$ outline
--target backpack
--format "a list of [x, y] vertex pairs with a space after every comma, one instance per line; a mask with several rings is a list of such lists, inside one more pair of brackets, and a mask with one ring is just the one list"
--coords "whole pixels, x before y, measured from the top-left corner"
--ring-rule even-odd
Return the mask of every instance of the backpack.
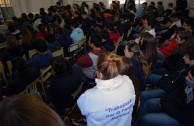
[[161, 88], [168, 93], [170, 92], [179, 85], [183, 83], [185, 80], [186, 75], [187, 77], [188, 71], [188, 70], [184, 68], [182, 70], [175, 72], [172, 74], [165, 75], [159, 80], [158, 84], [160, 88]]
[[178, 71], [184, 68], [185, 64], [184, 65], [184, 61], [181, 54], [175, 53], [172, 54], [164, 60], [163, 65], [168, 71]]

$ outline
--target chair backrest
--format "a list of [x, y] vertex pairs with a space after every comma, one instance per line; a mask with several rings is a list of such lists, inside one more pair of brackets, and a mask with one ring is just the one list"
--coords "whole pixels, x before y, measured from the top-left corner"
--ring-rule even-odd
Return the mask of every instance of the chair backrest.
[[115, 46], [115, 50], [114, 50], [111, 52], [109, 53], [113, 53], [117, 54], [117, 52], [118, 46]]
[[38, 77], [37, 79], [36, 79], [25, 88], [24, 91], [23, 90], [20, 94], [26, 93], [24, 94], [29, 94], [38, 98], [43, 101], [41, 96], [37, 89], [37, 83], [39, 79]]
[[2, 42], [4, 43], [0, 43], [0, 49], [6, 48], [7, 46], [7, 42]]
[[118, 42], [114, 45], [117, 46], [118, 46], [122, 43], [124, 35], [123, 33], [122, 36], [121, 36], [118, 38]]
[[61, 49], [54, 52], [52, 54], [53, 57], [62, 56], [64, 57], [64, 51], [62, 46]]
[[78, 51], [79, 47], [80, 46], [76, 43], [71, 45], [70, 45], [68, 49], [68, 51], [69, 53]]
[[51, 69], [51, 65], [48, 66], [48, 67], [41, 69], [40, 70], [41, 76], [40, 74], [41, 83], [42, 83], [47, 80], [48, 80], [48, 79], [52, 74]]
[[26, 58], [27, 60], [25, 53], [24, 55], [23, 53], [22, 57], [26, 62]]
[[8, 85], [7, 79], [4, 71], [4, 67], [2, 62], [0, 60], [0, 73], [7, 85]]
[[127, 37], [127, 38], [131, 35], [132, 31], [132, 27], [128, 30]]
[[12, 76], [13, 71], [12, 70], [12, 66], [11, 61], [7, 61], [7, 65], [10, 77], [11, 76]]
[[85, 49], [86, 51], [86, 36], [84, 36], [81, 40], [76, 43], [79, 45], [79, 49], [82, 49], [80, 50]]
[[33, 55], [37, 53], [38, 52], [34, 49], [28, 51], [29, 55], [29, 58], [32, 58]]
[[83, 84], [81, 83], [79, 87], [72, 95], [73, 100], [77, 97], [79, 97], [77, 96], [81, 93]]
[[68, 47], [68, 51], [69, 53], [73, 53], [72, 56], [66, 57], [64, 58], [69, 59], [74, 58], [79, 55], [79, 46], [76, 42], [75, 44], [73, 44]]
[[36, 84], [38, 81], [38, 79], [36, 79], [28, 85], [24, 90], [24, 91], [21, 92], [23, 93], [30, 94], [32, 90], [37, 90], [37, 88]]

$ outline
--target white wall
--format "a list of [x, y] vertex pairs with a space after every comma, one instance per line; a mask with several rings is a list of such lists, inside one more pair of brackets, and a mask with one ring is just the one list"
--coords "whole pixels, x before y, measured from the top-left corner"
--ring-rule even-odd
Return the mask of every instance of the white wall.
[[43, 8], [47, 9], [50, 5], [54, 5], [57, 1], [58, 0], [12, 0], [12, 4], [15, 16], [17, 16], [22, 13], [37, 12], [39, 12], [39, 9], [43, 7]]
[[[103, 2], [107, 8], [108, 6], [109, 8], [109, 0], [95, 0], [91, 1], [87, 1], [87, 3], [91, 8], [92, 6], [92, 4], [95, 3]], [[75, 3], [79, 4], [80, 6], [82, 2], [81, 1], [81, 0], [79, 2], [77, 1], [76, 3], [75, 0], [65, 0], [64, 4], [71, 4], [71, 5]], [[83, 1], [85, 0], [82, 0]]]
[[[173, 3], [175, 7], [176, 5], [176, 0], [145, 0], [148, 2], [148, 6], [151, 1], [152, 1], [156, 3], [156, 5], [158, 1], [162, 1], [165, 8], [166, 10], [168, 6], [168, 3]], [[192, 2], [194, 2], [193, 0], [187, 0], [188, 4], [187, 8], [189, 8], [189, 4], [190, 6]]]
[[[42, 6], [43, 7], [46, 9], [51, 5], [55, 5], [55, 3], [59, 0], [11, 0], [12, 2], [14, 12], [15, 16], [17, 16], [22, 13], [37, 12], [39, 12], [39, 10]], [[176, 0], [147, 0], [148, 4], [152, 1], [154, 1], [156, 4], [158, 1], [162, 1], [166, 9], [168, 4], [168, 3], [172, 2], [175, 6], [176, 2]], [[96, 3], [103, 2], [104, 2], [105, 6], [108, 7], [109, 7], [109, 0], [92, 0], [94, 1], [89, 1], [87, 2], [90, 7], [91, 7], [94, 2]], [[81, 4], [83, 2], [75, 2], [75, 0], [62, 0], [65, 2], [62, 4], [66, 5], [69, 4], [71, 5], [75, 3]], [[187, 0], [188, 2], [188, 8], [189, 6], [194, 1], [192, 0]]]

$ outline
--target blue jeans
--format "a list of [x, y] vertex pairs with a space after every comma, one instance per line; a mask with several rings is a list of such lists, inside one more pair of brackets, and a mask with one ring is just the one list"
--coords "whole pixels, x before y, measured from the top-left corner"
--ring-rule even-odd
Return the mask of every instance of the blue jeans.
[[148, 113], [150, 114], [145, 114], [142, 118], [140, 126], [180, 126], [180, 125], [177, 120], [176, 120], [170, 116], [165, 113]]
[[145, 102], [150, 99], [156, 98], [160, 98], [166, 94], [166, 92], [162, 89], [156, 89], [154, 90], [142, 91], [141, 96], [141, 103], [143, 106], [144, 102]]
[[151, 74], [147, 77], [146, 82], [146, 84], [158, 85], [159, 80], [162, 78], [162, 75], [155, 74]]
[[155, 69], [151, 72], [154, 74], [163, 75], [167, 73], [169, 71], [167, 69], [163, 67], [160, 67]]
[[180, 126], [180, 125], [177, 120], [176, 120], [165, 113], [163, 111], [161, 108], [160, 104], [159, 102], [160, 98], [153, 98], [155, 99], [150, 99], [145, 102], [140, 108], [138, 119], [136, 123], [137, 126]]

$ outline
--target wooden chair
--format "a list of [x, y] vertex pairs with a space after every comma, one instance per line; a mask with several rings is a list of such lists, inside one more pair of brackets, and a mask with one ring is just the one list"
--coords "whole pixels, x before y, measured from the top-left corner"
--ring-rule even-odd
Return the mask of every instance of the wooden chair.
[[111, 52], [108, 53], [113, 53], [117, 54], [117, 52], [118, 46], [115, 46], [115, 50], [114, 50]]
[[37, 53], [38, 52], [34, 49], [28, 51], [29, 55], [29, 58], [32, 58], [33, 55]]
[[127, 37], [127, 38], [131, 35], [132, 31], [132, 27], [128, 30]]
[[0, 75], [1, 75], [3, 79], [6, 83], [8, 86], [8, 82], [4, 71], [4, 67], [2, 62], [0, 60]]
[[86, 52], [86, 36], [84, 36], [81, 40], [76, 43], [79, 45], [79, 51], [84, 49]]
[[36, 79], [25, 88], [24, 91], [23, 91], [19, 94], [24, 94], [22, 93], [26, 94], [29, 94], [38, 98], [43, 101], [43, 100], [40, 94], [37, 89], [37, 83], [39, 80], [39, 78]]
[[115, 47], [117, 47], [118, 49], [119, 44], [120, 46], [123, 41], [124, 33], [123, 35], [119, 37], [118, 41], [115, 45], [114, 43]]
[[10, 78], [11, 77], [13, 73], [11, 61], [7, 61], [7, 65], [9, 73]]
[[6, 48], [7, 46], [7, 42], [2, 42], [4, 43], [0, 43], [0, 49]]
[[24, 55], [23, 53], [22, 57], [26, 62], [27, 59], [25, 53]]
[[54, 52], [52, 54], [53, 57], [62, 56], [64, 57], [64, 50], [62, 46], [61, 49]]
[[64, 58], [69, 59], [73, 58], [78, 57], [79, 53], [79, 44], [75, 43], [75, 44], [70, 45], [68, 49], [68, 53], [75, 53], [73, 54], [71, 55], [73, 56], [66, 57]]
[[119, 46], [120, 46], [123, 41], [124, 34], [121, 34], [123, 35], [119, 37], [118, 42], [114, 44], [115, 48], [115, 50], [110, 53], [117, 53], [117, 50]]
[[[78, 89], [71, 95], [72, 97], [72, 101], [73, 103], [80, 94], [82, 90], [83, 84], [84, 83], [81, 83]], [[77, 104], [76, 102], [68, 109], [67, 109], [65, 113], [66, 113], [66, 115], [64, 119], [64, 123], [65, 122], [67, 118], [71, 118], [70, 115], [74, 109]]]
[[48, 66], [48, 67], [41, 69], [40, 68], [40, 73], [41, 73], [39, 81], [40, 81], [43, 92], [43, 94], [45, 97], [46, 99], [46, 94], [44, 84], [45, 82], [49, 82], [50, 81], [46, 81], [52, 76], [52, 72], [51, 65]]
[[72, 95], [73, 100], [74, 100], [77, 98], [75, 97], [79, 97], [78, 96], [81, 92], [82, 91], [83, 83], [81, 83], [81, 85], [79, 87]]

